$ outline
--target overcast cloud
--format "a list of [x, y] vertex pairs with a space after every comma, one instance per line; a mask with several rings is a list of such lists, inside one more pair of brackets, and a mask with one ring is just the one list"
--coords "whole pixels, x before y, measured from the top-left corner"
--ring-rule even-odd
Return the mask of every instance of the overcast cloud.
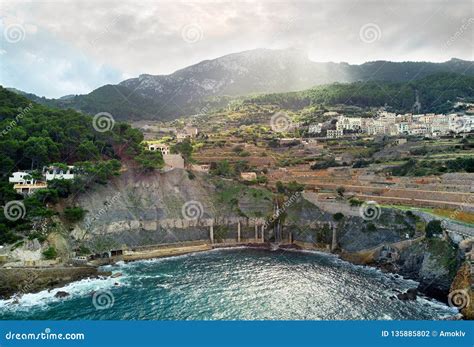
[[3, 1], [0, 7], [1, 48], [0, 84], [49, 97], [57, 97], [68, 94], [87, 93], [103, 84], [114, 83], [143, 73], [154, 74], [167, 74], [205, 59], [210, 59], [234, 52], [257, 48], [284, 48], [294, 46], [306, 49], [311, 60], [357, 63], [374, 60], [413, 61], [445, 61], [455, 57], [473, 61], [474, 51], [474, 2], [470, 0], [416, 1], [389, 0], [275, 1], [99, 1]]

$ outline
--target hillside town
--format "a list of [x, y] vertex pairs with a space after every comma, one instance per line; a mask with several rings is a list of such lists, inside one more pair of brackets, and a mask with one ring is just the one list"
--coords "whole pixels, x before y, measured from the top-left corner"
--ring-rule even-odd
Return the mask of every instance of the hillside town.
[[[335, 128], [328, 128], [326, 131], [326, 138], [339, 138], [348, 133], [355, 134], [399, 136], [424, 136], [434, 138], [452, 133], [456, 134], [463, 133], [468, 133], [474, 129], [474, 115], [442, 114], [436, 114], [432, 113], [426, 114], [399, 114], [382, 111], [377, 114], [375, 118], [349, 117], [340, 114], [336, 118]], [[322, 134], [325, 125], [321, 123], [309, 125], [309, 133], [314, 134]]]

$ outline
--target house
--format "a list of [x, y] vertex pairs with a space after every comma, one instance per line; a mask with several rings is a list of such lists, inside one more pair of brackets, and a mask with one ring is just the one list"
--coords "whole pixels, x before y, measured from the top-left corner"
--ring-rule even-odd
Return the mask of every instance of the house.
[[331, 130], [327, 130], [327, 133], [326, 138], [331, 139], [339, 138], [343, 136], [343, 130], [333, 130], [329, 129]]
[[168, 145], [160, 143], [153, 143], [155, 144], [150, 143], [149, 145], [148, 143], [148, 150], [151, 151], [161, 151], [162, 155], [165, 155], [170, 154], [170, 149]]
[[357, 130], [361, 129], [362, 125], [362, 118], [360, 117], [351, 117], [351, 118], [343, 116], [340, 116], [336, 124], [336, 129], [339, 130]]
[[9, 176], [9, 182], [14, 183], [13, 188], [17, 193], [25, 195], [29, 195], [40, 189], [44, 189], [47, 188], [47, 183], [40, 181], [38, 181], [31, 176], [28, 172], [14, 172], [10, 178]]
[[198, 128], [190, 126], [186, 126], [184, 129], [184, 131], [188, 136], [193, 138], [197, 136], [198, 132]]
[[405, 138], [400, 138], [396, 140], [396, 144], [398, 145], [402, 145], [406, 143], [407, 143], [407, 139]]
[[185, 139], [191, 137], [189, 136], [184, 132], [177, 132], [176, 137], [176, 138], [178, 142], [182, 142]]
[[322, 123], [318, 123], [316, 124], [312, 124], [309, 126], [308, 133], [312, 134], [316, 134], [321, 133], [323, 124]]
[[241, 179], [248, 181], [253, 181], [257, 179], [257, 174], [254, 172], [242, 172], [240, 175]]
[[183, 130], [177, 132], [177, 135], [176, 135], [178, 142], [180, 142], [187, 138], [194, 138], [196, 137], [198, 133], [198, 129], [195, 127], [190, 126], [186, 126]]
[[34, 183], [22, 183], [14, 184], [13, 188], [17, 193], [25, 195], [29, 195], [34, 193], [34, 192], [38, 190], [47, 188], [47, 183], [38, 181], [38, 182], [34, 181]]
[[9, 181], [10, 183], [19, 184], [33, 184], [36, 180], [33, 179], [28, 172], [19, 172], [21, 171], [12, 173], [12, 177], [9, 177]]
[[166, 169], [167, 168], [175, 168], [184, 169], [185, 166], [183, 157], [179, 154], [164, 154], [163, 157]]
[[43, 170], [43, 177], [44, 175], [46, 181], [50, 181], [56, 179], [63, 179], [70, 180], [75, 178], [74, 166], [67, 166], [67, 169], [65, 169], [53, 166], [48, 166], [50, 167], [44, 167]]

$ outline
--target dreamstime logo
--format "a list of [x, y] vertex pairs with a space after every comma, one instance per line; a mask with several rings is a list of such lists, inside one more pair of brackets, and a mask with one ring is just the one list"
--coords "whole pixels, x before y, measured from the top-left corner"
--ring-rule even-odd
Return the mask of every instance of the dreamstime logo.
[[97, 310], [103, 310], [111, 308], [114, 304], [115, 300], [113, 293], [107, 290], [103, 291], [100, 291], [94, 292], [92, 300], [92, 302], [94, 306]]
[[467, 19], [463, 19], [463, 23], [459, 29], [450, 37], [446, 43], [446, 46], [450, 46], [466, 32], [470, 26], [474, 24], [474, 17], [471, 17]]
[[105, 201], [104, 204], [104, 208], [99, 209], [95, 215], [90, 218], [87, 218], [85, 224], [86, 229], [88, 230], [92, 227], [92, 223], [97, 220], [98, 220], [106, 214], [113, 204], [117, 202], [120, 198], [121, 197], [121, 193], [119, 192], [110, 199]]
[[93, 128], [98, 132], [104, 132], [112, 130], [114, 126], [115, 122], [114, 118], [113, 117], [110, 113], [105, 112], [101, 112], [96, 114], [93, 118]]
[[264, 228], [265, 230], [273, 223], [284, 213], [285, 213], [288, 208], [292, 205], [300, 200], [302, 196], [301, 192], [298, 191], [293, 194], [288, 200], [284, 202], [281, 208], [273, 214], [270, 218], [266, 220], [264, 224]]
[[418, 101], [420, 100], [416, 100], [414, 104], [413, 105], [412, 109], [417, 113], [420, 113], [421, 107], [422, 106], [420, 102]]
[[204, 38], [203, 37], [203, 31], [201, 27], [197, 24], [193, 23], [194, 24], [189, 24], [184, 26], [181, 31], [181, 35], [184, 41], [191, 44], [196, 43]]
[[18, 125], [18, 124], [24, 117], [28, 112], [30, 112], [33, 107], [33, 103], [30, 103], [27, 107], [23, 108], [19, 107], [18, 109], [18, 113], [14, 119], [10, 121], [0, 134], [0, 137], [6, 136], [14, 127]]
[[4, 207], [4, 212], [5, 218], [11, 221], [16, 221], [22, 218], [26, 215], [26, 209], [22, 201], [14, 200], [16, 201], [11, 201], [7, 203]]
[[380, 28], [377, 24], [373, 23], [367, 23], [360, 28], [359, 35], [360, 39], [365, 43], [369, 43], [367, 44], [373, 43], [381, 38], [382, 34], [382, 32]]
[[209, 113], [210, 109], [209, 105], [208, 104], [200, 108], [198, 106], [195, 110], [197, 115], [200, 116], [205, 115]]
[[190, 220], [195, 220], [201, 218], [203, 214], [204, 210], [202, 204], [198, 201], [196, 201], [192, 200], [194, 201], [189, 201], [185, 203], [182, 207], [182, 214], [185, 219]]
[[469, 293], [465, 290], [455, 290], [448, 294], [448, 303], [450, 307], [455, 307], [461, 310], [469, 306], [470, 304], [470, 298]]
[[467, 123], [466, 119], [462, 118], [459, 118], [455, 120], [454, 125], [454, 131], [457, 133], [464, 132], [466, 129]]
[[362, 129], [357, 129], [356, 132], [352, 133], [351, 136], [352, 140], [354, 140], [354, 141], [359, 139], [361, 133], [363, 132]]
[[100, 40], [106, 36], [111, 30], [113, 26], [115, 26], [118, 21], [121, 17], [121, 15], [114, 17], [112, 21], [107, 25], [104, 28], [95, 38], [88, 42], [93, 46], [95, 46], [99, 40]]
[[281, 111], [280, 111], [276, 113], [271, 117], [270, 122], [271, 127], [274, 132], [283, 132], [287, 131], [294, 126], [290, 118], [285, 112]]
[[369, 201], [364, 203], [360, 206], [359, 210], [359, 214], [363, 219], [367, 221], [371, 221], [379, 218], [381, 214], [381, 208], [376, 201]]
[[17, 43], [25, 39], [25, 29], [22, 25], [18, 24], [11, 24], [7, 26], [6, 26], [4, 30], [4, 36], [6, 41], [10, 43]]

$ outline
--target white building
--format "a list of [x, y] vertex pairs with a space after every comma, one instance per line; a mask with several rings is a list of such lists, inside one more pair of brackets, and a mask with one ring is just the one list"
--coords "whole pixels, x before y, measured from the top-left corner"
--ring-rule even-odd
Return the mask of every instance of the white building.
[[308, 132], [312, 134], [316, 134], [321, 133], [322, 129], [322, 123], [318, 123], [316, 124], [311, 124], [309, 127]]
[[165, 155], [170, 154], [170, 149], [168, 145], [159, 143], [157, 144], [148, 144], [148, 150], [151, 151], [161, 151], [162, 155]]
[[40, 189], [44, 189], [47, 188], [47, 183], [45, 182], [38, 181], [32, 178], [28, 172], [14, 172], [10, 178], [9, 176], [9, 182], [14, 183], [13, 188], [17, 193], [25, 195], [29, 195]]
[[339, 130], [358, 130], [362, 128], [362, 121], [361, 117], [350, 117], [340, 116], [336, 124], [336, 129]]
[[187, 125], [183, 130], [177, 132], [177, 140], [180, 142], [185, 139], [188, 138], [194, 138], [197, 136], [198, 132], [198, 128]]
[[408, 122], [402, 122], [397, 124], [398, 130], [398, 134], [400, 135], [404, 135], [409, 134], [410, 127]]
[[474, 116], [464, 115], [462, 115], [462, 116], [453, 114], [448, 116], [449, 118], [449, 130], [455, 132], [455, 133], [468, 132], [472, 131], [474, 127]]
[[37, 181], [35, 180], [34, 180], [28, 172], [14, 172], [13, 174], [12, 172], [12, 177], [9, 177], [9, 181], [10, 183], [19, 184], [33, 184]]
[[373, 120], [366, 122], [367, 130], [368, 135], [382, 135], [386, 134], [387, 130], [388, 123], [381, 119], [373, 119]]
[[327, 133], [326, 138], [331, 139], [339, 138], [343, 136], [343, 130], [339, 130], [335, 129], [337, 130], [327, 130]]
[[61, 179], [70, 180], [75, 178], [74, 167], [75, 166], [68, 166], [67, 169], [60, 168], [58, 167], [51, 166], [49, 167], [44, 167], [43, 170], [43, 176], [45, 177], [46, 181], [50, 181], [56, 179]]

